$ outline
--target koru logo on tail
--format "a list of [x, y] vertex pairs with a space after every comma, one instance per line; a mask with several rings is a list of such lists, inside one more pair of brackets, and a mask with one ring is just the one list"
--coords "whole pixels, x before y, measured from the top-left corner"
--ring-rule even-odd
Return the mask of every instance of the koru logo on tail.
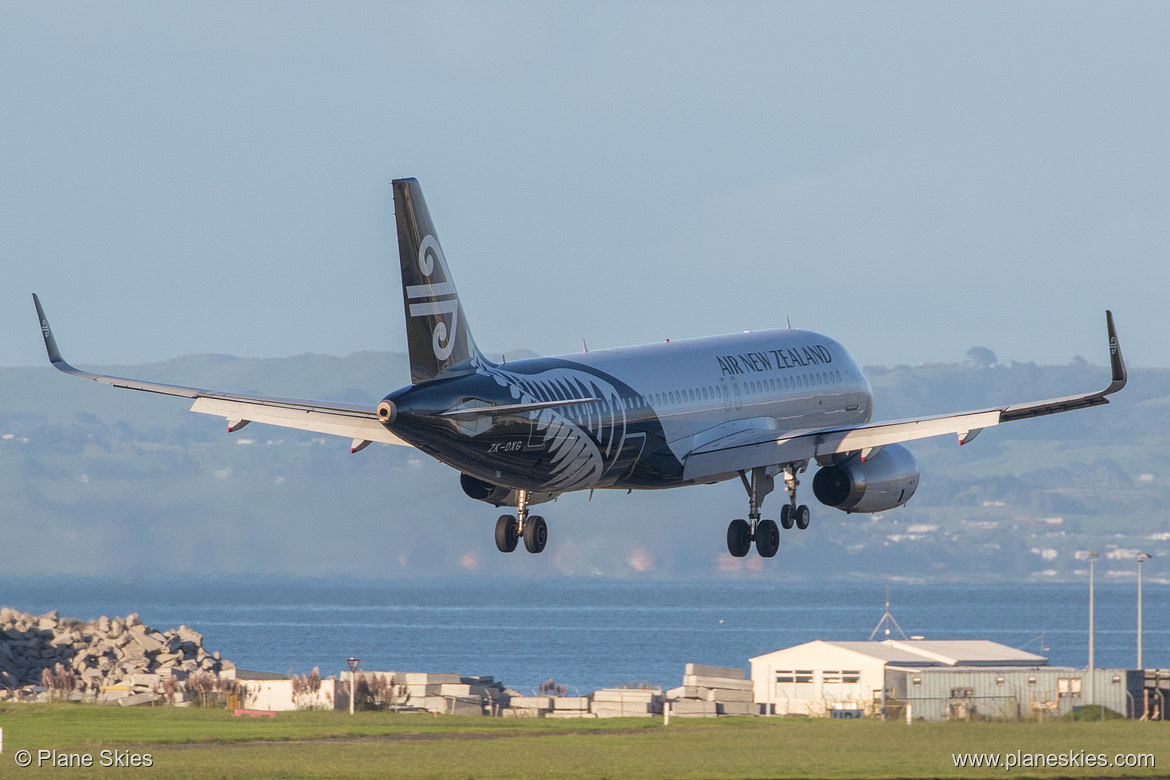
[[409, 313], [411, 317], [443, 316], [450, 315], [450, 329], [444, 320], [440, 319], [434, 327], [432, 345], [436, 358], [441, 361], [448, 359], [453, 351], [458, 327], [458, 302], [454, 287], [447, 278], [445, 259], [437, 239], [429, 233], [421, 242], [418, 255], [418, 267], [423, 276], [429, 279], [438, 267], [444, 280], [438, 282], [405, 287], [407, 298], [411, 301], [427, 299], [418, 303], [409, 303]]

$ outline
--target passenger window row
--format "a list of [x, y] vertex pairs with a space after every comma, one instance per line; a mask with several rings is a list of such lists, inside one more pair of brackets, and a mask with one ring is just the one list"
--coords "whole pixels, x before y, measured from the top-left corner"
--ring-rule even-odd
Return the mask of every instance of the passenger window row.
[[[839, 384], [843, 381], [841, 372], [838, 370], [760, 380], [749, 380], [738, 384], [744, 394], [758, 394], [800, 388]], [[648, 398], [651, 405], [659, 406], [703, 400], [720, 399], [728, 396], [731, 392], [727, 385], [719, 387], [710, 386], [683, 390], [652, 393], [645, 397], [635, 395], [636, 406], [644, 406]]]
[[[728, 397], [731, 391], [727, 385], [717, 386], [709, 386], [673, 391], [659, 392], [619, 399], [622, 407], [628, 409], [640, 409], [648, 406], [659, 407], [702, 400], [722, 399]], [[841, 371], [828, 371], [787, 377], [745, 381], [739, 384], [745, 395], [766, 393], [799, 388], [823, 386], [842, 382]], [[580, 420], [589, 416], [589, 409], [576, 407], [570, 410], [570, 416]], [[603, 400], [600, 405], [602, 412], [611, 411], [611, 403]]]

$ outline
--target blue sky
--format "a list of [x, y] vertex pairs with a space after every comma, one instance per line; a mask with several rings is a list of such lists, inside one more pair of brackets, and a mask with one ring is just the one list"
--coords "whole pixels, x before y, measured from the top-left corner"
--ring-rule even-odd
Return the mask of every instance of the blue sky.
[[258, 357], [406, 349], [389, 179], [419, 177], [480, 347], [494, 352], [524, 347], [546, 355], [656, 340], [793, 325], [832, 334], [865, 365], [961, 360], [970, 346], [989, 346], [1003, 360], [1063, 364], [1076, 355], [1105, 363], [1103, 309], [1113, 307], [1130, 365], [1170, 366], [1165, 297], [1170, 216], [1169, 5], [1148, 3], [554, 3], [0, 2], [0, 365], [37, 365], [44, 359], [29, 293], [41, 294], [67, 358], [82, 364], [139, 363], [206, 351]]

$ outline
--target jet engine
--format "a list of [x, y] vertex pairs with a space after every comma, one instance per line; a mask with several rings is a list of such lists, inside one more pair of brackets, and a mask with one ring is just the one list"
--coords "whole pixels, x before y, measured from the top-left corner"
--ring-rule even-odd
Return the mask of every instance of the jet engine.
[[[480, 479], [466, 473], [461, 473], [460, 480], [461, 487], [467, 496], [477, 500], [486, 502], [496, 507], [505, 506], [514, 507], [518, 506], [518, 490], [496, 485]], [[528, 505], [548, 502], [554, 499], [557, 495], [549, 493], [528, 492]]]
[[918, 465], [912, 453], [902, 445], [890, 444], [863, 461], [859, 454], [837, 464], [821, 468], [813, 479], [813, 491], [817, 499], [826, 505], [848, 512], [872, 513], [884, 511], [903, 505], [913, 496], [919, 481]]

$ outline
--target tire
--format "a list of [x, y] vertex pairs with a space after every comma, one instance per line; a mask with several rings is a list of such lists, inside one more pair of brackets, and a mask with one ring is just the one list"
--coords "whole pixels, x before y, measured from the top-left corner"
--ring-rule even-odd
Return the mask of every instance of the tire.
[[759, 522], [756, 529], [755, 542], [757, 553], [764, 558], [770, 558], [775, 556], [780, 546], [780, 531], [775, 522], [767, 519]]
[[518, 521], [516, 517], [511, 515], [504, 515], [499, 517], [496, 525], [495, 534], [495, 540], [498, 548], [501, 552], [508, 553], [512, 552], [516, 549], [518, 542]]
[[792, 529], [794, 524], [791, 504], [786, 504], [782, 506], [780, 516], [780, 526], [786, 530]]
[[744, 519], [736, 519], [730, 523], [727, 533], [727, 544], [729, 553], [734, 557], [741, 558], [747, 555], [751, 547], [751, 530], [749, 524]]
[[810, 521], [810, 512], [807, 505], [802, 505], [797, 508], [795, 522], [796, 527], [801, 530], [804, 530], [808, 528]]
[[530, 516], [525, 526], [523, 534], [525, 546], [528, 552], [536, 554], [542, 552], [545, 548], [548, 536], [547, 531], [547, 526], [542, 516]]

